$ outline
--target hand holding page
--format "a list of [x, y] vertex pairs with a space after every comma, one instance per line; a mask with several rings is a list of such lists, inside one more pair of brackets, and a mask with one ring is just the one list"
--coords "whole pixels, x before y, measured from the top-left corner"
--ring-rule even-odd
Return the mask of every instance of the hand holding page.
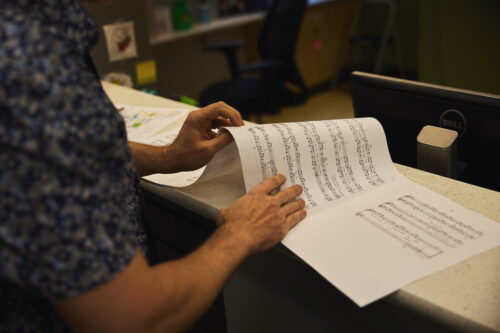
[[[188, 111], [184, 109], [159, 108], [141, 107], [125, 105], [116, 105], [117, 109], [121, 109], [120, 114], [125, 122], [128, 140], [135, 142], [156, 146], [161, 146], [171, 144], [175, 139], [180, 130], [182, 124], [181, 120], [186, 117]], [[188, 186], [196, 181], [202, 175], [204, 167], [194, 171], [181, 172], [174, 174], [154, 174], [143, 178], [158, 184], [182, 187]]]

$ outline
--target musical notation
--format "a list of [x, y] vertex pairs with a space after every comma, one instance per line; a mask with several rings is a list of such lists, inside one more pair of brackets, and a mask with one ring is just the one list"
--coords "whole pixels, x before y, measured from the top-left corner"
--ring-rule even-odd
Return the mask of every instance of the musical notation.
[[430, 204], [418, 199], [414, 195], [408, 194], [398, 197], [396, 200], [384, 202], [375, 207], [364, 209], [356, 213], [357, 216], [368, 222], [398, 241], [406, 248], [410, 249], [419, 256], [428, 259], [438, 255], [444, 252], [445, 248], [452, 249], [462, 246], [469, 240], [474, 240], [484, 236], [483, 232]]
[[[292, 184], [300, 184], [303, 188], [302, 198], [306, 201], [306, 208], [316, 207], [322, 203], [331, 202], [350, 196], [367, 188], [377, 186], [384, 182], [372, 160], [371, 146], [368, 142], [368, 134], [362, 123], [354, 120], [294, 123], [286, 123], [272, 124], [268, 126], [254, 126], [247, 129], [250, 138], [253, 143], [258, 161], [256, 166], [260, 169], [261, 181], [272, 175], [277, 173], [278, 164], [283, 166], [288, 180]], [[357, 146], [357, 155], [349, 154], [349, 146]], [[360, 182], [357, 174], [364, 175], [366, 181]], [[279, 143], [279, 148], [273, 147]]]
[[363, 123], [356, 119], [347, 121], [349, 127], [353, 134], [356, 145], [356, 152], [357, 152], [360, 165], [366, 178], [371, 184], [375, 186], [384, 182], [378, 174], [372, 159], [371, 154], [371, 146], [368, 140], [365, 129]]
[[438, 255], [443, 252], [441, 248], [423, 238], [417, 233], [415, 233], [410, 230], [393, 218], [376, 209], [366, 209], [355, 214], [356, 215], [392, 237], [394, 239], [403, 244], [404, 247], [409, 249], [419, 256], [428, 259]]
[[[314, 199], [304, 176], [301, 159], [301, 153], [300, 155], [299, 145], [291, 127], [286, 124], [273, 124], [273, 127], [278, 133], [284, 148], [284, 160], [286, 161], [287, 171], [287, 177], [291, 183], [299, 183], [303, 188], [303, 197], [306, 203], [306, 207], [309, 208], [316, 207], [317, 203]], [[293, 157], [292, 154], [292, 146], [293, 148]]]
[[363, 190], [363, 188], [355, 179], [353, 170], [349, 162], [349, 158], [347, 152], [347, 143], [342, 132], [338, 123], [333, 121], [329, 121], [325, 124], [328, 131], [332, 144], [333, 152], [334, 150], [336, 168], [338, 175], [346, 189], [349, 193], [353, 194], [359, 191]]

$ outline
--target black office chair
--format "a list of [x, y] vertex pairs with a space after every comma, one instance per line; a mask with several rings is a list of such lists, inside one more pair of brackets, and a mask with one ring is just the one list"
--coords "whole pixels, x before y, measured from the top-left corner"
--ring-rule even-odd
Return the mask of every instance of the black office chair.
[[[203, 106], [219, 101], [223, 101], [234, 107], [241, 112], [244, 119], [248, 119], [250, 114], [255, 114], [259, 123], [261, 114], [266, 113], [278, 113], [283, 106], [302, 104], [307, 98], [307, 91], [295, 62], [294, 53], [297, 39], [302, 19], [306, 6], [306, 0], [274, 0], [271, 5], [265, 18], [258, 42], [258, 48], [262, 61], [238, 66], [236, 55], [237, 49], [244, 45], [243, 41], [236, 41], [207, 47], [206, 50], [213, 51], [220, 51], [224, 53], [232, 76], [230, 80], [214, 84], [203, 91], [200, 97], [200, 102]], [[242, 73], [255, 72], [260, 76], [248, 77], [242, 77]]]

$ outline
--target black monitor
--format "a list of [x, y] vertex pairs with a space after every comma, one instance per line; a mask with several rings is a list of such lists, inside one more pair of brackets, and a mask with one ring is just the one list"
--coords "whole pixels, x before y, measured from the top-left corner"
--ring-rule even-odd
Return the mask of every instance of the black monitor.
[[354, 71], [350, 76], [351, 91], [355, 117], [373, 117], [379, 120], [385, 131], [391, 156], [394, 162], [416, 168], [417, 146], [416, 139], [422, 128], [426, 125], [438, 126], [458, 131], [457, 154], [458, 164], [457, 179], [462, 181], [498, 191], [500, 191], [500, 167], [496, 162], [500, 154], [500, 96], [435, 85]]

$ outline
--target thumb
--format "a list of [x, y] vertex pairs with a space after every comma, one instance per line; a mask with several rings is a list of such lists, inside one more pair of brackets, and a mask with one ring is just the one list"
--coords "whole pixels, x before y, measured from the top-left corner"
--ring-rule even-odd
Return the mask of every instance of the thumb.
[[233, 141], [233, 139], [230, 133], [226, 130], [220, 130], [217, 136], [211, 140], [214, 147], [217, 151], [221, 149], [226, 146]]

